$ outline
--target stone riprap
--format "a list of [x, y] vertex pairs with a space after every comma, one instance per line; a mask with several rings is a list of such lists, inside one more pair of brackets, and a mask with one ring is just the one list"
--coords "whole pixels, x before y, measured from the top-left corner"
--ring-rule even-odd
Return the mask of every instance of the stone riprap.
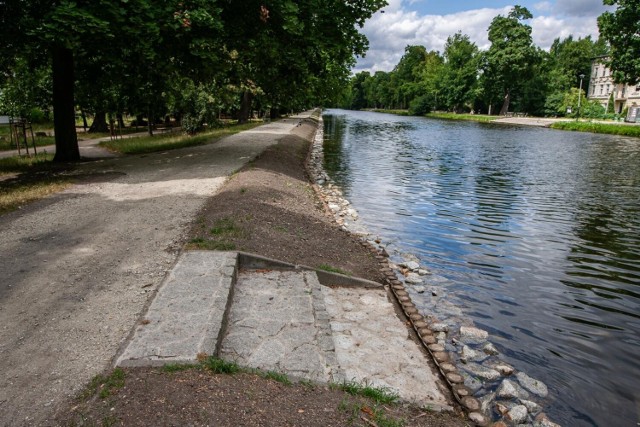
[[[464, 315], [455, 297], [446, 291], [447, 279], [431, 273], [426, 267], [420, 265], [419, 259], [412, 254], [406, 254], [392, 244], [384, 244], [379, 236], [371, 235], [362, 224], [358, 215], [338, 186], [334, 184], [324, 169], [322, 121], [308, 160], [308, 169], [315, 183], [314, 187], [327, 206], [327, 211], [344, 230], [357, 236], [379, 257], [381, 268], [392, 290], [425, 346], [431, 353], [436, 363], [449, 383], [455, 396], [468, 413], [470, 420], [479, 425], [488, 425], [491, 420], [512, 425], [523, 423], [557, 426], [547, 418], [539, 404], [528, 399], [547, 396], [547, 387], [541, 382], [519, 372], [514, 379], [515, 369], [499, 359], [499, 350], [491, 343], [487, 332], [473, 326]], [[496, 410], [498, 406], [510, 409], [503, 412]]]

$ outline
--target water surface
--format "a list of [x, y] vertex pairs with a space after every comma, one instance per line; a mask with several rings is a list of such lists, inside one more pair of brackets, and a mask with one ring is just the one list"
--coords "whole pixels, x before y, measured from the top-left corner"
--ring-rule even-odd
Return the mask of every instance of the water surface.
[[548, 385], [551, 394], [547, 413], [557, 422], [567, 426], [636, 426], [640, 419], [640, 161], [640, 139], [533, 128], [403, 117], [376, 113], [328, 110], [325, 117], [325, 166], [330, 176], [342, 187], [369, 230], [407, 252], [415, 254], [434, 274], [439, 286], [446, 287], [465, 314], [490, 333], [504, 360]]

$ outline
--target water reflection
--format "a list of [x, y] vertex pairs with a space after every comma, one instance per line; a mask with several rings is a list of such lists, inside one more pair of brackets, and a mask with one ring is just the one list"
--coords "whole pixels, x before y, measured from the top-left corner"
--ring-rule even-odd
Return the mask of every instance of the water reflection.
[[508, 362], [549, 384], [554, 399], [549, 413], [563, 425], [634, 425], [638, 420], [640, 394], [638, 365], [640, 316], [640, 141], [635, 139], [486, 124], [449, 122], [367, 113], [332, 111], [325, 118], [326, 167], [334, 179], [343, 187], [369, 229], [406, 251], [415, 253], [434, 273], [433, 280], [448, 288], [460, 306], [479, 326], [489, 331]]

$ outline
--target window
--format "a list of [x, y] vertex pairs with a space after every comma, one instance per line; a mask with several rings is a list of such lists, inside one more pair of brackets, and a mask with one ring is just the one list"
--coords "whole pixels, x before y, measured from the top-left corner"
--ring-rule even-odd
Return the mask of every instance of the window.
[[604, 94], [603, 93], [604, 87], [604, 85], [600, 85], [600, 95]]
[[610, 84], [607, 84], [606, 87], [606, 93], [607, 95], [610, 94]]

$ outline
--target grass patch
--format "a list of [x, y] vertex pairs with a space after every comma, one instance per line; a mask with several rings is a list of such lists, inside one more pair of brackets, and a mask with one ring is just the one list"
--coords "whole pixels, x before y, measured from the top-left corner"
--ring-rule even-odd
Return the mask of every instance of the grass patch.
[[93, 378], [87, 387], [85, 391], [81, 394], [80, 398], [85, 400], [96, 394], [102, 399], [104, 399], [111, 395], [124, 386], [125, 382], [125, 373], [121, 368], [116, 368], [107, 376], [98, 375]]
[[463, 114], [449, 113], [433, 112], [425, 115], [425, 117], [432, 118], [450, 120], [477, 121], [475, 122], [490, 122], [501, 117], [492, 115], [493, 116], [478, 114]]
[[273, 380], [286, 385], [290, 385], [292, 384], [289, 378], [284, 374], [278, 372], [272, 371], [259, 371], [258, 374], [264, 378], [268, 379]]
[[337, 388], [355, 396], [361, 396], [369, 398], [380, 404], [387, 404], [396, 402], [399, 398], [398, 394], [386, 388], [370, 386], [368, 383], [362, 384], [353, 381], [345, 382], [336, 386]]
[[321, 264], [317, 266], [317, 269], [320, 270], [332, 273], [336, 273], [348, 276], [350, 276], [350, 274], [342, 269], [325, 264]]
[[380, 113], [384, 113], [397, 115], [404, 116], [409, 116], [408, 110], [396, 109], [372, 109], [371, 111]]
[[66, 167], [51, 163], [54, 155], [43, 153], [30, 158], [17, 156], [0, 159], [0, 177], [4, 177], [0, 182], [0, 214], [13, 211], [26, 204], [63, 190], [72, 184], [73, 180], [67, 176], [56, 174]]
[[243, 229], [237, 225], [233, 219], [229, 218], [222, 218], [215, 221], [214, 226], [209, 230], [210, 234], [217, 236], [221, 236], [223, 235], [233, 237], [239, 237], [244, 234]]
[[636, 137], [640, 137], [640, 125], [631, 125], [588, 122], [570, 121], [559, 122], [553, 123], [550, 127], [554, 129], [573, 131], [589, 132], [594, 133], [618, 135]]
[[223, 137], [256, 127], [263, 123], [257, 122], [251, 122], [240, 125], [231, 125], [201, 133], [194, 136], [170, 134], [161, 134], [153, 136], [135, 137], [110, 141], [103, 141], [99, 145], [110, 150], [124, 154], [142, 154], [208, 144]]
[[208, 357], [202, 364], [205, 368], [216, 374], [233, 374], [243, 371], [236, 363], [223, 361], [224, 360], [213, 357]]
[[362, 403], [354, 402], [349, 402], [344, 398], [340, 403], [338, 407], [339, 410], [349, 414], [348, 424], [352, 425], [359, 420], [363, 420], [369, 424], [378, 427], [401, 427], [405, 426], [405, 420], [401, 419], [399, 420], [389, 416], [386, 414], [385, 410], [377, 405], [371, 407]]

